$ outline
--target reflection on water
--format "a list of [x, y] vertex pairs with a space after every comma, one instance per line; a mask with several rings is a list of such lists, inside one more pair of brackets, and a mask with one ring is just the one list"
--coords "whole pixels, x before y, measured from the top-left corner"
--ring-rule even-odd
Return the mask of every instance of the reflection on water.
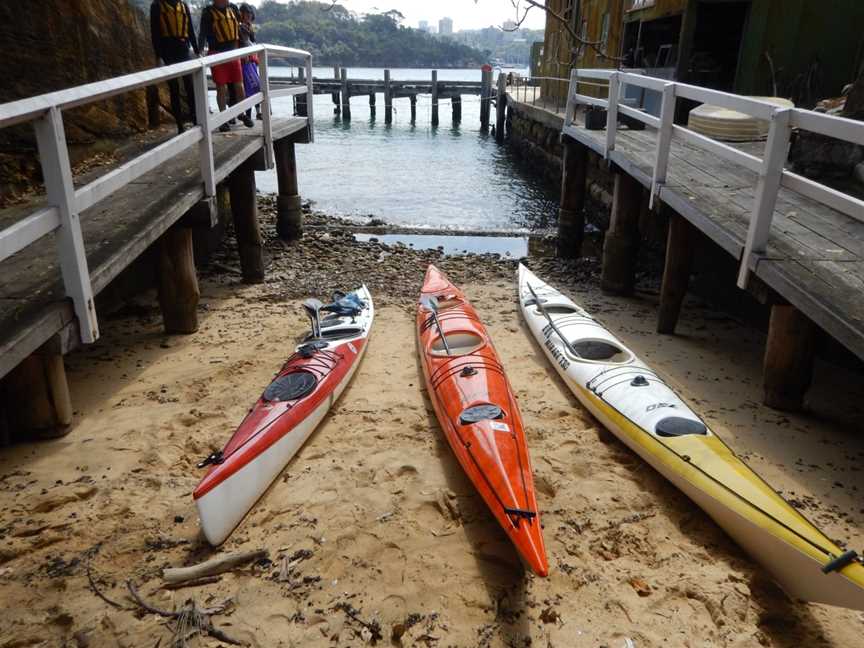
[[[351, 98], [352, 121], [346, 122], [334, 116], [331, 95], [315, 96], [316, 143], [297, 147], [300, 187], [303, 198], [314, 200], [318, 208], [329, 213], [359, 217], [372, 215], [395, 225], [461, 229], [539, 229], [553, 226], [557, 215], [557, 187], [550, 185], [524, 161], [517, 158], [507, 147], [499, 147], [492, 136], [480, 132], [480, 96], [466, 95], [462, 98], [462, 124], [452, 125], [450, 99], [441, 100], [439, 128], [431, 128], [431, 96], [418, 96], [416, 125], [410, 124], [410, 104], [407, 98], [394, 99], [393, 125], [384, 125], [384, 95], [377, 96], [376, 119], [372, 119], [367, 95]], [[480, 80], [480, 70], [441, 70], [439, 80]], [[429, 70], [392, 70], [393, 79], [428, 79]], [[276, 191], [275, 172], [258, 173], [258, 186], [261, 191]], [[383, 78], [383, 70], [351, 69], [350, 78]], [[275, 114], [290, 114], [291, 99], [274, 100]], [[316, 70], [315, 76], [332, 77], [332, 70]]]

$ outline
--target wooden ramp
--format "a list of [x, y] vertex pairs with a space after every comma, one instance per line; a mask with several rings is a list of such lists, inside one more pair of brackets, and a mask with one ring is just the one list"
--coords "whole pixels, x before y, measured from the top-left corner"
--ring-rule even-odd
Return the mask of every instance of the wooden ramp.
[[[193, 146], [156, 169], [142, 176], [82, 213], [80, 219], [94, 294], [99, 294], [107, 285], [204, 198], [204, 185], [200, 170], [198, 146]], [[55, 233], [51, 233], [0, 263], [0, 378], [6, 374], [55, 335], [66, 330], [65, 338], [72, 347], [79, 341], [71, 302], [65, 297], [58, 259]], [[213, 138], [216, 183], [221, 183], [240, 167], [250, 161], [259, 169], [263, 169], [263, 140], [260, 123], [253, 130], [241, 126], [228, 133], [214, 133]], [[304, 139], [308, 120], [302, 117], [272, 119], [273, 141]], [[0, 230], [9, 227], [33, 210], [32, 204], [24, 208], [0, 211]]]

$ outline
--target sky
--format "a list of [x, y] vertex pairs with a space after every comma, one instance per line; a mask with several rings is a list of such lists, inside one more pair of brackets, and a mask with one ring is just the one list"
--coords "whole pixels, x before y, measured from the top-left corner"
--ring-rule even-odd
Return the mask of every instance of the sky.
[[[361, 14], [396, 9], [406, 16], [404, 25], [417, 28], [419, 20], [426, 20], [437, 25], [439, 19], [446, 16], [454, 20], [454, 31], [465, 29], [477, 29], [490, 26], [500, 26], [507, 20], [515, 20], [516, 12], [510, 0], [465, 0], [339, 0], [341, 4], [351, 11]], [[533, 8], [523, 26], [532, 29], [543, 29], [545, 25], [545, 17], [542, 11]]]

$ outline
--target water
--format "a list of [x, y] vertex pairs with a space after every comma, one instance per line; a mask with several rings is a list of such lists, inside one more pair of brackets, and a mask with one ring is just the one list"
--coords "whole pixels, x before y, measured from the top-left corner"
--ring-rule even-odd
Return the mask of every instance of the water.
[[426, 234], [390, 234], [382, 235], [357, 233], [353, 235], [357, 241], [367, 242], [374, 238], [384, 244], [391, 245], [400, 243], [417, 250], [441, 249], [444, 255], [462, 255], [470, 253], [488, 253], [499, 254], [505, 257], [520, 258], [528, 255], [529, 249], [529, 238], [525, 236], [470, 236]]
[[[303, 198], [315, 201], [316, 207], [328, 213], [366, 220], [371, 215], [395, 225], [449, 229], [533, 231], [554, 226], [557, 210], [557, 189], [506, 147], [499, 146], [491, 135], [480, 133], [480, 96], [463, 95], [461, 125], [453, 126], [449, 99], [443, 99], [439, 107], [440, 127], [431, 128], [431, 96], [418, 96], [416, 125], [410, 125], [410, 104], [407, 98], [394, 99], [393, 125], [384, 125], [384, 95], [378, 95], [376, 121], [371, 119], [367, 96], [352, 97], [352, 122], [343, 122], [334, 116], [331, 95], [315, 96], [316, 143], [297, 147], [300, 190]], [[439, 80], [480, 80], [480, 70], [440, 70]], [[393, 69], [393, 80], [429, 79], [430, 70]], [[273, 193], [277, 188], [275, 172], [258, 173], [258, 188]], [[383, 79], [383, 69], [350, 69], [350, 78]], [[274, 100], [274, 112], [278, 115], [292, 115], [291, 99]], [[315, 69], [315, 76], [332, 77], [332, 69]], [[274, 74], [290, 74], [289, 70], [276, 68]]]

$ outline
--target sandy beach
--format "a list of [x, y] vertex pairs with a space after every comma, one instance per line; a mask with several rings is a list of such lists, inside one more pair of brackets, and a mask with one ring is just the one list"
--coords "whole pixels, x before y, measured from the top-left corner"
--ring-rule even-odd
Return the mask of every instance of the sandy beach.
[[[71, 434], [59, 440], [20, 444], [0, 450], [0, 599], [3, 603], [0, 647], [172, 646], [172, 624], [135, 606], [127, 593], [128, 579], [153, 606], [169, 610], [193, 597], [202, 608], [231, 603], [211, 621], [225, 633], [251, 646], [598, 647], [712, 646], [841, 647], [859, 645], [864, 629], [863, 613], [791, 601], [711, 520], [586, 413], [561, 382], [522, 323], [515, 299], [516, 262], [487, 256], [447, 257], [317, 232], [286, 249], [275, 240], [268, 220], [268, 281], [246, 287], [230, 269], [237, 264], [230, 241], [201, 279], [200, 332], [186, 337], [163, 335], [155, 293], [141, 296], [104, 321], [102, 340], [66, 358], [76, 416]], [[656, 298], [648, 281], [634, 299], [608, 298], [599, 291], [594, 260], [528, 259], [533, 270], [574, 297], [655, 367], [741, 456], [831, 537], [864, 549], [864, 380], [861, 375], [820, 364], [808, 415], [785, 415], [761, 406], [762, 333], [688, 298], [677, 337], [655, 336]], [[424, 391], [415, 348], [414, 306], [425, 267], [433, 261], [462, 285], [487, 325], [516, 392], [525, 421], [551, 569], [547, 580], [529, 575], [451, 455]], [[355, 286], [365, 279], [379, 310], [366, 358], [342, 400], [222, 549], [214, 550], [200, 537], [191, 492], [203, 474], [194, 465], [222, 445], [307, 329], [301, 298]], [[270, 557], [195, 588], [165, 590], [161, 569], [192, 564], [224, 553], [267, 549]], [[224, 645], [206, 636], [188, 645]]]

